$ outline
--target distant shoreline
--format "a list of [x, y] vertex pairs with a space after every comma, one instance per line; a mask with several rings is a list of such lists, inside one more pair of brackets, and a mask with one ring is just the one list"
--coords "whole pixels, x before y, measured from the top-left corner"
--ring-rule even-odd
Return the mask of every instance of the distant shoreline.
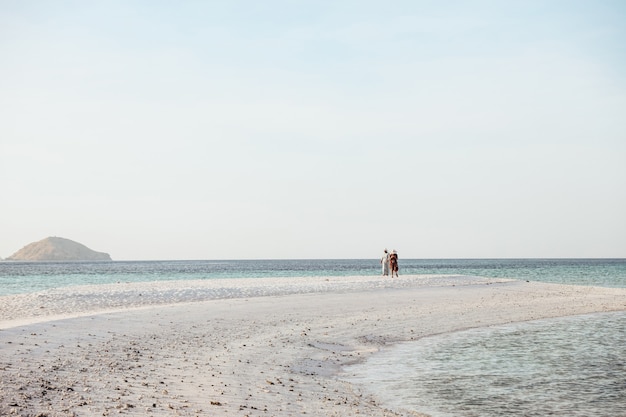
[[[380, 264], [378, 259], [342, 260], [315, 260], [216, 260], [194, 261], [120, 261], [24, 262], [12, 261], [0, 263], [0, 296], [31, 293], [70, 286], [127, 282], [142, 282], [178, 280], [202, 280], [279, 277], [283, 278], [321, 276], [365, 276], [381, 278]], [[400, 278], [416, 275], [432, 276], [441, 275], [460, 275], [523, 280], [577, 285], [626, 288], [626, 260], [583, 260], [445, 260], [403, 259], [400, 263]]]

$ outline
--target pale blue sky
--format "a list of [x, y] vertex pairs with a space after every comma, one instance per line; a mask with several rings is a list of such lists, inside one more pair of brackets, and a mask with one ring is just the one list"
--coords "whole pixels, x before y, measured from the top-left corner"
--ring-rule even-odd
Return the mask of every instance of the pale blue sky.
[[376, 258], [384, 247], [398, 249], [401, 258], [502, 257], [626, 257], [626, 3], [619, 1], [245, 1], [0, 1], [0, 257], [7, 257], [28, 243], [50, 236], [64, 236], [110, 254], [115, 260], [271, 258]]

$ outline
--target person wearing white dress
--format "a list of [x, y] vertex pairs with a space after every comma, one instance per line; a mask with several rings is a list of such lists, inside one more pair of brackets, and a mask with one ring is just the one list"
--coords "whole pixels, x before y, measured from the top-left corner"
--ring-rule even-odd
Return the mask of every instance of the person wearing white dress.
[[389, 274], [389, 254], [387, 249], [384, 249], [384, 253], [382, 258], [381, 259], [382, 271], [382, 275], [384, 276], [388, 276]]

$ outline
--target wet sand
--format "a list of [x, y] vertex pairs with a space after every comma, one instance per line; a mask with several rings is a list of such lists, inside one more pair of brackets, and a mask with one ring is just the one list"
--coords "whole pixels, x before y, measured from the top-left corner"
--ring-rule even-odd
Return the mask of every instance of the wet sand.
[[388, 410], [374, 398], [341, 379], [342, 366], [364, 360], [385, 345], [458, 330], [544, 318], [598, 312], [626, 310], [626, 289], [585, 287], [459, 276], [409, 276], [398, 279], [367, 277], [270, 278], [243, 280], [181, 281], [76, 287], [25, 295], [0, 297], [0, 415], [35, 416], [107, 416], [111, 415], [160, 416], [412, 416], [421, 415], [405, 410]]

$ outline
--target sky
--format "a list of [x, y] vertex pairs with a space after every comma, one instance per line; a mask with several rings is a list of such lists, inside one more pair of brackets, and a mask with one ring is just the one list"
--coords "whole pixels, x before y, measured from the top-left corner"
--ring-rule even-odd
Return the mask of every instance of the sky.
[[525, 1], [290, 1], [64, 1], [0, 0], [0, 257], [6, 258], [27, 244], [52, 235], [71, 239], [119, 260], [378, 258], [384, 248], [397, 249], [400, 258], [529, 258], [626, 257], [626, 3], [622, 1], [531, 0]]

